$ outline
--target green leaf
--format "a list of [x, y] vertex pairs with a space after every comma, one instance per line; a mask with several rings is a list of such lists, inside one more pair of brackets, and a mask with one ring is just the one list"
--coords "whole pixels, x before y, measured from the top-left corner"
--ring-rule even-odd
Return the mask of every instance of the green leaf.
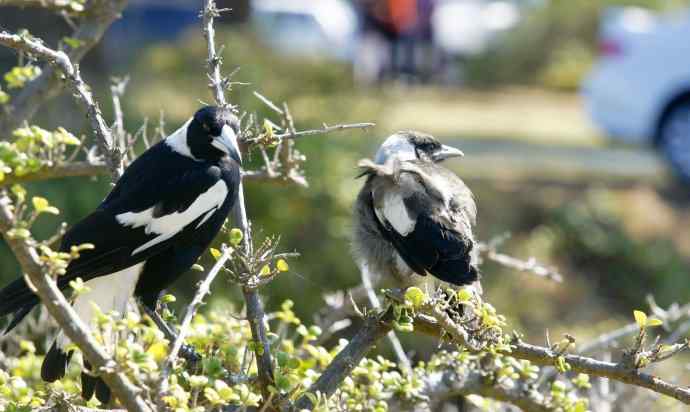
[[424, 304], [426, 297], [424, 293], [420, 288], [416, 287], [409, 287], [406, 291], [404, 296], [405, 300], [411, 304], [415, 308], [419, 308]]
[[655, 318], [649, 318], [648, 320], [647, 318], [646, 326], [649, 327], [654, 327], [658, 326], [663, 325], [663, 321], [659, 319]]
[[276, 267], [279, 272], [286, 272], [289, 270], [289, 266], [287, 262], [283, 259], [278, 259], [276, 263]]
[[76, 38], [70, 37], [63, 37], [62, 39], [65, 44], [72, 48], [77, 48], [83, 45], [84, 43], [85, 42], [81, 40]]
[[259, 276], [262, 277], [267, 277], [271, 275], [271, 269], [269, 265], [264, 265], [261, 269], [259, 273]]
[[48, 200], [42, 197], [36, 196], [32, 198], [32, 202], [33, 206], [37, 213], [41, 214], [42, 213], [47, 213], [56, 215], [59, 214], [59, 210], [49, 204]]
[[643, 328], [646, 326], [647, 322], [647, 315], [643, 312], [638, 310], [634, 310], [633, 314], [638, 327]]
[[7, 233], [7, 236], [12, 239], [28, 239], [31, 235], [30, 231], [28, 229], [22, 228], [12, 228], [14, 229], [10, 229]]
[[161, 302], [164, 303], [171, 303], [176, 301], [176, 297], [174, 295], [170, 294], [166, 294], [161, 297]]
[[230, 230], [229, 235], [229, 242], [234, 246], [238, 246], [242, 241], [243, 237], [243, 233], [240, 229], [236, 228], [234, 228]]
[[18, 202], [22, 202], [25, 200], [27, 192], [21, 185], [16, 184], [11, 187], [11, 191], [15, 196], [16, 197]]
[[204, 267], [202, 265], [198, 264], [193, 264], [195, 265], [192, 265], [191, 269], [195, 271], [202, 272], [204, 271]]
[[461, 302], [466, 302], [470, 300], [472, 296], [472, 293], [468, 290], [464, 288], [457, 290], [457, 299]]

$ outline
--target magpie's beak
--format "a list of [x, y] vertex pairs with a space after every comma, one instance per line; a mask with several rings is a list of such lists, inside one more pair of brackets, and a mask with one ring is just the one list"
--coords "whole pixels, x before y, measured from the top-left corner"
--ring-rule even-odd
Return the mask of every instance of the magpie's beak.
[[237, 142], [237, 137], [235, 133], [231, 127], [225, 124], [222, 129], [220, 136], [214, 137], [211, 144], [213, 146], [229, 155], [231, 158], [241, 165], [242, 161], [240, 151]]
[[442, 145], [440, 150], [433, 153], [432, 158], [434, 162], [440, 162], [450, 158], [459, 157], [463, 157], [464, 153], [460, 150], [450, 146]]

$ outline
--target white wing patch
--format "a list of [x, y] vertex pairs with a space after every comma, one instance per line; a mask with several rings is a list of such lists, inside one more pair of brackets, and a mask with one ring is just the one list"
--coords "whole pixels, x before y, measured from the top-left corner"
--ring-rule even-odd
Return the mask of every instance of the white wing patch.
[[213, 212], [222, 205], [228, 193], [228, 188], [224, 181], [220, 180], [205, 192], [200, 195], [187, 209], [181, 212], [176, 212], [158, 217], [153, 217], [154, 206], [141, 212], [128, 212], [117, 215], [116, 218], [121, 225], [134, 228], [145, 226], [145, 233], [149, 234], [153, 233], [159, 235], [135, 249], [132, 253], [132, 256], [146, 249], [171, 238], [181, 231], [188, 225], [201, 216], [206, 214], [202, 220], [197, 226], [198, 227], [211, 217]]
[[375, 208], [375, 213], [380, 221], [388, 221], [395, 230], [401, 235], [406, 236], [413, 231], [417, 221], [411, 219], [408, 213], [407, 209], [399, 192], [393, 191], [385, 194], [383, 198], [383, 208]]

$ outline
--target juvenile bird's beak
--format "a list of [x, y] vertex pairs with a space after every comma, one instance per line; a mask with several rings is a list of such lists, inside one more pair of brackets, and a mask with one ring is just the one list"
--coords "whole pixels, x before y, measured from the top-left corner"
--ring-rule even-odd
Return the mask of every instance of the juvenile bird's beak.
[[241, 154], [237, 142], [237, 137], [235, 133], [230, 126], [226, 125], [222, 128], [221, 135], [214, 138], [211, 144], [218, 149], [226, 153], [227, 154], [240, 165], [242, 164]]
[[450, 158], [459, 157], [463, 157], [464, 153], [460, 150], [456, 148], [445, 145], [442, 145], [441, 149], [435, 152], [432, 156], [433, 162], [440, 162]]

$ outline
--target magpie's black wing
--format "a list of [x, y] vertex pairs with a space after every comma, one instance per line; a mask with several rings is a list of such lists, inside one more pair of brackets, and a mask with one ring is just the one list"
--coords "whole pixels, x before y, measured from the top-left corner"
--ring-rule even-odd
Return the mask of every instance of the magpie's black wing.
[[[81, 277], [84, 281], [121, 270], [152, 257], [173, 245], [192, 240], [200, 243], [209, 242], [216, 234], [235, 199], [240, 177], [237, 165], [223, 169], [179, 155], [162, 142], [144, 153], [129, 166], [112, 191], [95, 211], [70, 228], [63, 238], [60, 251], [69, 251], [70, 247], [88, 243], [95, 245], [94, 250], [83, 250], [79, 258], [70, 262], [65, 275], [58, 277], [59, 288], [65, 288], [75, 277]], [[0, 317], [15, 312], [14, 319], [7, 331], [17, 324], [38, 301], [23, 279], [18, 279], [0, 291]], [[214, 213], [223, 214], [223, 218], [218, 218]], [[209, 224], [201, 226], [209, 219]]]
[[475, 207], [471, 194], [463, 182], [452, 173], [436, 165], [415, 162], [411, 168], [408, 164], [398, 164], [399, 170], [395, 171], [395, 179], [385, 177], [379, 178], [381, 183], [373, 185], [372, 196], [372, 203], [380, 232], [391, 242], [405, 262], [412, 270], [421, 275], [430, 274], [444, 281], [458, 285], [468, 284], [478, 279], [478, 272], [472, 263], [472, 251], [474, 244], [471, 228], [474, 223]]
[[159, 253], [192, 233], [220, 208], [229, 209], [232, 205], [226, 203], [235, 198], [239, 176], [229, 184], [224, 180], [219, 167], [178, 155], [162, 145], [153, 148], [130, 165], [114, 189], [97, 210], [71, 228], [63, 238], [61, 250], [69, 250], [70, 246], [91, 243], [96, 247], [92, 250], [82, 251], [80, 258], [71, 262], [65, 275], [60, 278], [61, 284], [77, 277], [87, 280], [124, 269]]

